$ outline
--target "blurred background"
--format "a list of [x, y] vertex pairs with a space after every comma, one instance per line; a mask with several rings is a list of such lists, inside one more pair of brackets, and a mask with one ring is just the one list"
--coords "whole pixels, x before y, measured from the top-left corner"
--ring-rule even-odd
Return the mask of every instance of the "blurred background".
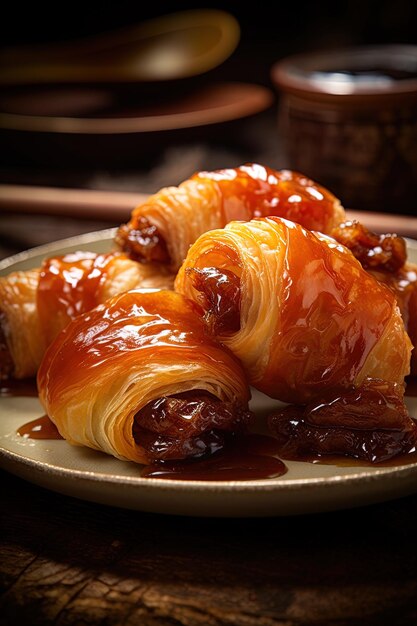
[[[120, 0], [116, 3], [55, 5], [31, 3], [27, 6], [10, 5], [2, 20], [0, 123], [1, 150], [0, 159], [0, 210], [0, 243], [2, 256], [43, 242], [122, 223], [128, 215], [135, 194], [148, 194], [166, 185], [176, 185], [197, 170], [233, 167], [248, 161], [258, 161], [278, 169], [293, 166], [277, 116], [284, 96], [272, 77], [272, 69], [277, 62], [293, 54], [310, 54], [351, 47], [388, 44], [417, 45], [417, 3], [413, 0], [351, 0], [347, 2], [279, 3], [270, 6], [253, 3], [129, 2]], [[378, 198], [369, 196], [348, 178], [345, 186], [338, 186], [336, 179], [320, 177], [349, 208], [413, 216], [417, 213], [417, 193], [405, 200], [401, 190], [417, 189], [417, 155], [414, 163], [396, 158], [388, 189], [381, 189]], [[127, 192], [125, 205], [115, 197], [101, 213], [93, 197], [80, 196], [83, 209], [71, 215], [71, 207], [61, 205], [62, 195], [47, 203], [41, 193], [42, 188]], [[198, 20], [190, 39], [190, 25], [181, 22], [166, 35], [142, 27], [147, 21], [173, 14], [172, 23], [183, 11], [203, 12], [206, 19], [211, 10], [218, 24], [205, 27]], [[408, 154], [417, 154], [417, 100], [413, 100], [400, 122], [406, 117]], [[141, 55], [149, 61], [146, 76], [131, 49], [137, 38], [142, 41]], [[97, 58], [107, 69], [107, 74], [79, 73], [83, 65], [92, 66]], [[389, 124], [391, 146], [400, 128], [385, 111], [384, 125]], [[39, 196], [29, 188], [36, 210], [28, 206], [27, 194], [20, 195], [23, 186], [37, 187]], [[318, 179], [312, 157], [302, 172]], [[115, 32], [109, 50], [102, 52], [103, 37]], [[357, 141], [359, 154], [369, 144], [369, 133]], [[116, 77], [118, 56], [130, 66]], [[25, 216], [27, 228], [16, 227], [16, 214]], [[181, 61], [193, 65], [181, 73]], [[92, 48], [79, 41], [96, 42]], [[396, 185], [397, 195], [388, 195]], [[79, 72], [71, 71], [73, 63]]]

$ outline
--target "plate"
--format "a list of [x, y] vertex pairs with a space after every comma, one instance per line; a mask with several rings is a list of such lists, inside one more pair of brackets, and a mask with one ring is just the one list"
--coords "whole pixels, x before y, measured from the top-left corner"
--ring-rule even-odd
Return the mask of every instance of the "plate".
[[0, 99], [0, 128], [7, 130], [60, 134], [105, 135], [137, 133], [151, 133], [199, 127], [230, 121], [257, 113], [267, 108], [273, 101], [272, 91], [260, 85], [236, 82], [215, 83], [159, 103], [143, 104], [144, 96], [140, 91], [124, 94], [107, 87], [83, 88], [55, 87], [5, 92]]
[[147, 94], [143, 85], [124, 89], [105, 86], [53, 86], [17, 88], [4, 90], [0, 98], [0, 135], [6, 151], [19, 157], [31, 158], [31, 162], [56, 163], [57, 153], [61, 164], [88, 163], [96, 168], [104, 165], [145, 164], [148, 168], [150, 160], [158, 157], [167, 147], [181, 143], [224, 140], [225, 133], [233, 146], [242, 142], [243, 133], [237, 133], [237, 128], [249, 118], [267, 110], [274, 101], [272, 90], [261, 85], [239, 82], [213, 82], [206, 85], [187, 87], [180, 85], [166, 87], [162, 94]]
[[[21, 438], [16, 432], [19, 427], [44, 413], [37, 398], [13, 397], [0, 399], [0, 465], [6, 470], [40, 486], [71, 496], [108, 505], [158, 513], [199, 516], [246, 517], [302, 514], [354, 507], [388, 500], [417, 492], [417, 464], [389, 467], [337, 466], [285, 461], [289, 472], [280, 478], [267, 480], [214, 482], [148, 479], [140, 477], [140, 466], [86, 448], [70, 446], [66, 441], [32, 440]], [[24, 270], [38, 265], [45, 256], [78, 250], [107, 251], [112, 247], [114, 228], [61, 241], [18, 254], [0, 263], [0, 273], [4, 275], [14, 270]], [[254, 390], [251, 407], [259, 416], [277, 407], [279, 403]], [[411, 260], [417, 261], [417, 241], [408, 240]], [[417, 415], [417, 398], [407, 398], [407, 404], [412, 415]]]

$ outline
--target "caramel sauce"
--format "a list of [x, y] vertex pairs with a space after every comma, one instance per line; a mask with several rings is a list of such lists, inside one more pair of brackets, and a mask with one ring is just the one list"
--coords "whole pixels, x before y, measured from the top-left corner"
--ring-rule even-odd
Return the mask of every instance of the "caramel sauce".
[[160, 461], [144, 467], [141, 473], [141, 477], [150, 478], [180, 480], [226, 481], [241, 481], [278, 478], [287, 472], [287, 467], [277, 456], [279, 451], [276, 440], [268, 436], [252, 434], [233, 438], [224, 449], [210, 456], [195, 460], [175, 461]]
[[26, 379], [22, 380], [12, 379], [7, 379], [3, 380], [0, 380], [0, 397], [38, 397], [38, 392], [36, 383], [36, 379]]
[[21, 426], [17, 431], [20, 436], [32, 439], [57, 440], [63, 439], [55, 425], [46, 414]]
[[[208, 431], [194, 441], [199, 447], [201, 456], [182, 460], [157, 460], [142, 469], [141, 476], [147, 478], [214, 481], [240, 481], [278, 478], [288, 471], [282, 459], [317, 464], [345, 467], [394, 467], [417, 463], [417, 425], [402, 431], [404, 416], [402, 411], [390, 414], [389, 406], [385, 425], [398, 426], [398, 430], [383, 431], [385, 439], [390, 437], [389, 446], [397, 444], [405, 450], [389, 458], [372, 460], [328, 452], [322, 454], [309, 451], [298, 444], [306, 433], [302, 430], [308, 428], [309, 445], [312, 446], [312, 428], [318, 429], [321, 438], [334, 444], [334, 436], [350, 441], [356, 437], [362, 447], [366, 445], [372, 432], [365, 428], [349, 429], [349, 412], [346, 406], [349, 399], [349, 393], [343, 397], [344, 410], [337, 409], [337, 402], [320, 403], [314, 406], [325, 412], [330, 412], [334, 421], [340, 420], [339, 426], [317, 426], [321, 418], [314, 418], [314, 408], [310, 407], [309, 411], [317, 423], [313, 426], [299, 417], [307, 410], [302, 407], [288, 407], [280, 413], [286, 412], [286, 421], [290, 420], [293, 428], [298, 430], [296, 437], [297, 443], [288, 439], [284, 444], [279, 434], [277, 438], [258, 434], [234, 435], [212, 431]], [[172, 408], [157, 406], [158, 400], [147, 407], [147, 414], [137, 415], [133, 430], [138, 445], [143, 445], [144, 429], [138, 427], [140, 416], [144, 425], [155, 427], [155, 408], [160, 413], [159, 418], [162, 423], [176, 415], [177, 421], [188, 416], [197, 409], [202, 420], [206, 418], [203, 409], [216, 410], [219, 414], [217, 426], [222, 421], [217, 401], [210, 406], [211, 395], [194, 391], [176, 395], [173, 399], [186, 399], [188, 403]], [[23, 425], [17, 431], [19, 435], [32, 439], [63, 439], [49, 417], [45, 415]], [[358, 412], [362, 411], [366, 419], [366, 405], [369, 413], [369, 396], [357, 408]], [[363, 391], [356, 390], [350, 394], [350, 400], [360, 399], [359, 395], [365, 396]], [[378, 390], [373, 392], [378, 408], [382, 408]], [[249, 416], [244, 413], [240, 424], [246, 426]], [[178, 435], [178, 425], [172, 424], [170, 432]], [[375, 417], [367, 417], [372, 421], [364, 426], [374, 425]], [[159, 456], [169, 458], [164, 452], [159, 449]], [[238, 429], [239, 420], [235, 417], [234, 427]], [[277, 433], [277, 426], [273, 419], [272, 428]], [[149, 441], [155, 442], [155, 437], [150, 437]], [[193, 448], [189, 442], [189, 452]], [[345, 426], [340, 426], [344, 420]]]
[[254, 163], [232, 169], [226, 169], [209, 172], [204, 171], [196, 174], [191, 178], [198, 180], [208, 180], [215, 181], [219, 189], [223, 202], [223, 208], [225, 219], [225, 224], [233, 220], [249, 220], [256, 217], [278, 216], [293, 221], [310, 230], [316, 230], [327, 233], [333, 221], [336, 198], [326, 189], [301, 174], [288, 170], [279, 171]]
[[58, 332], [68, 324], [75, 317], [90, 310], [99, 304], [102, 286], [115, 259], [120, 256], [120, 253], [112, 252], [105, 254], [96, 254], [89, 252], [74, 252], [61, 257], [52, 257], [44, 261], [41, 269], [37, 294], [37, 306], [42, 327], [48, 343], [52, 341]]

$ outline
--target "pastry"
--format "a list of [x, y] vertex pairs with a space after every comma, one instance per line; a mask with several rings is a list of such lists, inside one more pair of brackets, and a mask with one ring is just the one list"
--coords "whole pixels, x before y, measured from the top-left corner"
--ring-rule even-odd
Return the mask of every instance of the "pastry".
[[228, 350], [209, 337], [194, 304], [173, 291], [144, 292], [134, 290], [115, 297], [73, 320], [57, 337], [47, 350], [38, 373], [39, 396], [45, 410], [64, 438], [71, 443], [97, 449], [122, 459], [144, 463], [201, 456], [219, 450], [224, 444], [227, 434], [245, 429], [250, 417], [248, 410], [249, 390], [245, 374], [239, 362]]
[[119, 252], [112, 252], [105, 254], [98, 254], [87, 252], [77, 252], [61, 256], [46, 259], [40, 268], [32, 270], [14, 272], [5, 277], [0, 278], [0, 378], [14, 377], [19, 379], [35, 375], [46, 348], [60, 330], [77, 315], [94, 307], [111, 296], [135, 287], [150, 288], [158, 288], [171, 286], [174, 278], [163, 269], [153, 265], [138, 264]]
[[223, 229], [214, 230], [201, 236], [190, 249], [175, 281], [175, 289], [200, 305], [212, 334], [225, 344], [242, 361], [252, 385], [272, 397], [283, 401], [304, 404], [318, 398], [323, 394], [359, 386], [369, 377], [401, 385], [409, 371], [411, 344], [393, 293], [365, 271], [349, 250], [325, 235], [316, 235], [292, 222], [274, 216], [243, 222], [232, 222]]
[[204, 232], [223, 227], [232, 220], [248, 220], [252, 218], [273, 215], [291, 219], [309, 229], [329, 233], [333, 227], [344, 219], [344, 210], [337, 198], [327, 190], [301, 174], [287, 170], [277, 171], [258, 164], [251, 164], [232, 169], [227, 169], [210, 172], [199, 172], [178, 186], [161, 189], [143, 204], [134, 209], [130, 221], [118, 229], [116, 241], [123, 251], [135, 260], [162, 263], [169, 266], [176, 272], [186, 256], [190, 245]]

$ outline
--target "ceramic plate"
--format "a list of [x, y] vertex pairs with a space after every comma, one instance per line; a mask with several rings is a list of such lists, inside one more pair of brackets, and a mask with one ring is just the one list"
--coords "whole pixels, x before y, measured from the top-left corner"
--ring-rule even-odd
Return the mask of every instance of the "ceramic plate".
[[[120, 461], [112, 457], [86, 448], [74, 447], [64, 441], [32, 440], [20, 437], [16, 432], [19, 427], [44, 413], [37, 399], [28, 397], [0, 398], [0, 463], [3, 468], [31, 482], [64, 494], [109, 505], [159, 513], [206, 516], [264, 516], [302, 514], [346, 508], [379, 502], [417, 492], [417, 463], [401, 466], [380, 468], [376, 467], [323, 465], [298, 462], [286, 462], [289, 470], [282, 478], [242, 482], [213, 482], [147, 479], [140, 477], [140, 466], [133, 463]], [[105, 251], [111, 248], [114, 230], [106, 230], [69, 239], [16, 255], [0, 263], [0, 271], [3, 275], [15, 270], [23, 270], [38, 266], [45, 256], [78, 250]], [[251, 408], [259, 415], [277, 407], [277, 402], [254, 390]], [[406, 398], [412, 416], [417, 414], [417, 398]], [[417, 241], [409, 241], [411, 260], [417, 261]]]

